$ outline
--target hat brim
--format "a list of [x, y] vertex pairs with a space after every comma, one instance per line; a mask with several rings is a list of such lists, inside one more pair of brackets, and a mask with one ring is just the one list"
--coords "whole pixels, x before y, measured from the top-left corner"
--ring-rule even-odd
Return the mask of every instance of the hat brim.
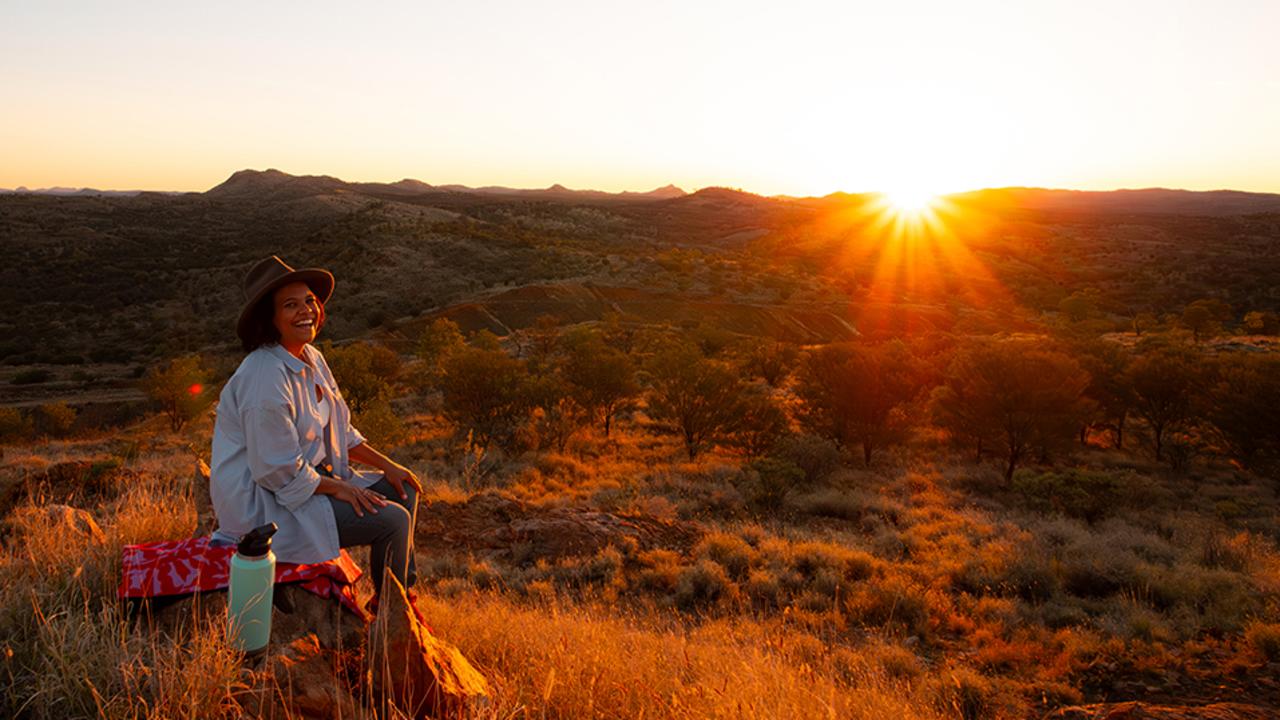
[[250, 323], [254, 308], [266, 297], [282, 286], [295, 282], [305, 282], [323, 305], [327, 303], [332, 294], [335, 284], [334, 276], [328, 271], [318, 268], [307, 268], [291, 271], [281, 276], [258, 291], [254, 297], [248, 299], [244, 306], [237, 322], [237, 336], [243, 341]]

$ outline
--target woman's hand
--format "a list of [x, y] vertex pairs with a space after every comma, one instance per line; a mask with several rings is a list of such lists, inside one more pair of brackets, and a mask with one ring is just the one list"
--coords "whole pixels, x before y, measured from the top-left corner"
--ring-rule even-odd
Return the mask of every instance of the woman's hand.
[[365, 509], [374, 514], [378, 514], [378, 508], [388, 505], [388, 500], [378, 492], [365, 488], [360, 488], [348, 482], [334, 478], [322, 477], [321, 484], [317, 487], [316, 492], [333, 496], [336, 499], [347, 502], [352, 505], [358, 517], [363, 517]]
[[411, 471], [392, 460], [366, 443], [362, 443], [349, 449], [349, 456], [351, 460], [364, 463], [377, 468], [383, 472], [384, 476], [400, 495], [401, 499], [408, 499], [403, 487], [406, 483], [418, 492], [422, 492], [422, 486], [417, 476]]
[[407, 499], [407, 495], [404, 490], [404, 486], [406, 483], [416, 491], [421, 494], [422, 488], [420, 481], [414, 473], [408, 469], [394, 462], [390, 462], [389, 467], [384, 470], [384, 476], [400, 495], [401, 499]]

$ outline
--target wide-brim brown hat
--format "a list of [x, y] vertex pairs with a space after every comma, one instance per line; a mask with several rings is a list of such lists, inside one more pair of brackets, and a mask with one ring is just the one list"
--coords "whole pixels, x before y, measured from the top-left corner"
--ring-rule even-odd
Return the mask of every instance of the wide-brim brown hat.
[[295, 270], [278, 257], [273, 255], [255, 264], [246, 275], [244, 282], [245, 303], [237, 323], [237, 335], [244, 341], [254, 307], [270, 293], [282, 286], [294, 282], [305, 282], [322, 304], [326, 303], [332, 294], [335, 283], [334, 276], [329, 271], [318, 268], [310, 268]]

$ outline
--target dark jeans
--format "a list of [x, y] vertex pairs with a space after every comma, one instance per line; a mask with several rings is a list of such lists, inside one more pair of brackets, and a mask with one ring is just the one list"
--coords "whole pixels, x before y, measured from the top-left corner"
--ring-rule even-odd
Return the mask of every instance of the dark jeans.
[[363, 517], [358, 516], [350, 503], [327, 496], [332, 506], [338, 530], [340, 546], [344, 548], [360, 545], [371, 545], [370, 574], [376, 593], [380, 593], [384, 569], [389, 566], [394, 576], [407, 591], [416, 581], [416, 565], [413, 555], [413, 532], [418, 498], [415, 490], [406, 483], [404, 489], [408, 497], [403, 500], [391, 484], [384, 478], [368, 488], [385, 496], [391, 502], [376, 513], [366, 512]]

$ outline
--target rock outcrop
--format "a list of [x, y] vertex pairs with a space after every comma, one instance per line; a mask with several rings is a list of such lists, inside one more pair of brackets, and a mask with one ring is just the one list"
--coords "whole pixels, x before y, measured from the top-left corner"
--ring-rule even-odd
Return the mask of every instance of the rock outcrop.
[[72, 536], [80, 536], [94, 543], [100, 543], [105, 542], [105, 535], [91, 514], [84, 510], [60, 504], [53, 504], [45, 507], [45, 519], [48, 524]]
[[209, 535], [216, 529], [217, 523], [210, 495], [210, 469], [203, 459], [196, 457], [192, 480], [192, 496], [197, 519], [197, 524], [192, 537], [201, 537]]
[[402, 587], [390, 572], [385, 574], [377, 617], [370, 629], [369, 650], [366, 656], [373, 685], [374, 697], [392, 704], [401, 712], [415, 719], [465, 718], [471, 710], [487, 704], [490, 694], [488, 682], [467, 660], [458, 649], [434, 637], [428, 628], [420, 622]]
[[329, 720], [333, 718], [374, 718], [373, 714], [361, 705], [345, 684], [337, 679], [342, 673], [340, 665], [341, 655], [325, 650], [314, 634], [300, 637], [266, 660], [257, 692], [249, 708], [255, 717], [303, 718], [309, 720]]

